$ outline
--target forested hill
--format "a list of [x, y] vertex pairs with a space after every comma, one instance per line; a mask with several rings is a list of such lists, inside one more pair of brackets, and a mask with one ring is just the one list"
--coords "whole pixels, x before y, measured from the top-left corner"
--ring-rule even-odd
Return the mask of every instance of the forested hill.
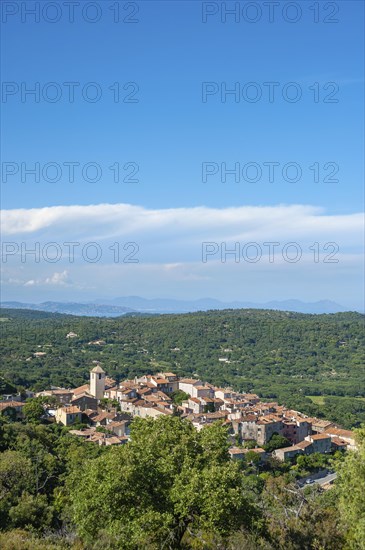
[[[365, 420], [365, 364], [364, 315], [352, 312], [322, 315], [313, 315], [267, 310], [229, 310], [153, 317], [89, 318], [21, 310], [2, 309], [0, 326], [2, 334], [0, 374], [7, 383], [39, 390], [55, 385], [65, 387], [79, 385], [88, 379], [92, 361], [100, 361], [107, 374], [119, 380], [136, 375], [170, 369], [180, 375], [195, 376], [218, 385], [230, 385], [236, 389], [256, 392], [263, 397], [275, 399], [312, 414], [326, 415], [348, 427]], [[310, 399], [305, 396], [325, 396], [323, 400]], [[77, 337], [65, 338], [70, 331], [76, 333]], [[34, 356], [38, 351], [45, 355]]]

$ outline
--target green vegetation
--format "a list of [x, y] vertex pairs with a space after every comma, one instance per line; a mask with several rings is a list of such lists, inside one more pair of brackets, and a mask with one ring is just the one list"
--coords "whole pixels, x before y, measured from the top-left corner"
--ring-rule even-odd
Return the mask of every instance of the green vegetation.
[[177, 405], [181, 405], [183, 401], [185, 401], [189, 399], [190, 395], [187, 393], [181, 390], [176, 390], [178, 391], [172, 392], [170, 396], [173, 402]]
[[[364, 316], [357, 313], [342, 313], [327, 315], [311, 315], [265, 310], [232, 310], [176, 315], [125, 317], [114, 319], [76, 317], [64, 315], [22, 310], [2, 310], [1, 316], [9, 320], [0, 324], [2, 336], [0, 378], [4, 393], [15, 387], [42, 390], [51, 386], [73, 387], [86, 382], [93, 359], [100, 361], [107, 373], [118, 381], [128, 377], [167, 370], [186, 376], [195, 376], [221, 386], [229, 385], [238, 390], [257, 392], [264, 399], [273, 399], [312, 415], [327, 417], [349, 428], [365, 422], [365, 400], [357, 399], [365, 396], [365, 345]], [[66, 338], [67, 332], [77, 333], [77, 338]], [[229, 364], [218, 361], [221, 356], [228, 357]], [[92, 344], [99, 339], [105, 340], [105, 345]], [[312, 401], [316, 398], [323, 398], [323, 405]]]
[[358, 453], [350, 453], [342, 463], [339, 470], [339, 484], [338, 488], [339, 494], [339, 510], [348, 529], [348, 547], [361, 550], [364, 546], [365, 536], [365, 428], [357, 431], [357, 438], [359, 445]]
[[[227, 451], [227, 428], [218, 422], [197, 432], [188, 421], [173, 416], [147, 420], [135, 419], [131, 427], [132, 440], [128, 444], [116, 447], [104, 447], [78, 439], [70, 434], [68, 429], [57, 425], [13, 422], [0, 417], [0, 548], [6, 550], [145, 550], [217, 550], [283, 550], [362, 550], [364, 537], [365, 451], [365, 429], [358, 431], [359, 451], [333, 457], [317, 455], [299, 457], [293, 466], [272, 459], [265, 465], [260, 465], [258, 455], [251, 450], [242, 461], [231, 461]], [[323, 493], [318, 486], [299, 488], [294, 481], [299, 476], [329, 465], [339, 471], [339, 481], [330, 491]]]
[[318, 405], [324, 405], [324, 396], [319, 395], [317, 396], [305, 396], [309, 399], [314, 403]]
[[289, 440], [283, 436], [276, 433], [274, 433], [266, 445], [264, 445], [264, 449], [266, 452], [270, 452], [270, 453], [277, 449], [288, 447], [291, 444]]

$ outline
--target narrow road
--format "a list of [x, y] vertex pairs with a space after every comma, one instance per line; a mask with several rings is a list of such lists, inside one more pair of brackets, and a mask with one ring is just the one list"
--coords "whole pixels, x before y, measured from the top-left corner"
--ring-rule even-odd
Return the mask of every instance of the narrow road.
[[299, 485], [303, 488], [314, 484], [315, 483], [319, 485], [324, 485], [329, 483], [336, 479], [337, 475], [337, 473], [330, 473], [326, 475], [323, 475], [323, 477], [316, 479], [310, 477], [306, 479], [312, 479], [313, 483], [309, 484], [305, 482], [307, 481], [304, 479], [299, 480]]
[[329, 483], [337, 478], [337, 473], [331, 473], [333, 474], [329, 474], [324, 477], [317, 479], [314, 480], [314, 482], [320, 485], [323, 485]]

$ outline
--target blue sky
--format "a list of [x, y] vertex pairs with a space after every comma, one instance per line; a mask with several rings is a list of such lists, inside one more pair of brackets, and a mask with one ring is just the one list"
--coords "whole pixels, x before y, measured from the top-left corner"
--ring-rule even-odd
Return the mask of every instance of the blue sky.
[[[112, 1], [96, 3], [102, 16], [93, 24], [82, 19], [81, 6], [75, 8], [75, 22], [70, 24], [64, 2], [58, 2], [61, 20], [51, 24], [41, 12], [39, 23], [28, 14], [21, 23], [21, 2], [4, 2], [10, 12], [15, 4], [20, 10], [3, 21], [3, 79], [7, 92], [39, 84], [42, 95], [55, 92], [46, 83], [54, 82], [62, 95], [56, 103], [28, 96], [22, 103], [20, 92], [3, 94], [2, 208], [10, 211], [11, 225], [4, 228], [7, 242], [62, 242], [68, 230], [49, 207], [129, 204], [144, 209], [138, 226], [127, 234], [121, 218], [106, 230], [107, 209], [85, 215], [85, 231], [78, 232], [78, 212], [73, 220], [74, 242], [83, 239], [140, 244], [139, 266], [110, 266], [105, 258], [96, 264], [78, 265], [62, 258], [59, 263], [22, 261], [17, 253], [4, 266], [4, 293], [8, 299], [71, 299], [136, 294], [150, 296], [199, 297], [207, 295], [224, 299], [332, 299], [350, 307], [362, 308], [361, 223], [352, 216], [363, 212], [363, 147], [363, 2], [317, 2], [319, 23], [314, 23], [313, 2], [297, 1], [289, 11], [281, 1], [270, 24], [266, 3], [256, 2], [261, 15], [255, 24], [244, 20], [247, 2], [239, 2], [240, 23], [230, 16], [222, 23], [223, 2], [118, 2], [121, 17], [127, 17], [138, 5], [137, 23], [113, 22]], [[278, 233], [281, 245], [295, 240], [309, 256], [312, 243], [338, 242], [340, 253], [338, 266], [297, 265], [296, 285], [288, 261], [282, 268], [259, 261], [248, 290], [241, 285], [243, 264], [229, 261], [214, 268], [212, 263], [204, 266], [199, 259], [202, 242], [271, 242]], [[21, 162], [29, 168], [38, 162], [41, 170], [50, 162], [62, 168], [60, 179], [53, 183], [41, 174], [39, 183], [25, 173], [21, 182]], [[313, 223], [304, 215], [302, 227], [315, 227], [317, 231], [299, 231], [293, 218], [279, 210], [281, 205], [310, 205]], [[194, 207], [205, 207], [213, 220], [227, 214], [223, 225], [207, 222], [207, 231], [197, 230], [195, 222], [183, 229], [182, 219], [201, 215]], [[253, 231], [247, 231], [247, 210], [242, 210], [241, 228], [230, 218], [231, 208], [257, 207]], [[132, 82], [138, 85], [134, 103], [115, 102], [111, 86], [118, 81], [122, 97], [132, 91], [135, 84], [123, 91], [123, 85]], [[120, 163], [122, 178], [138, 167], [137, 182], [115, 182], [110, 166]], [[95, 104], [84, 99], [80, 90], [93, 81], [103, 95]], [[96, 163], [101, 171], [99, 181], [91, 182], [81, 175], [86, 163]], [[240, 167], [239, 182], [230, 174], [224, 183], [221, 177], [221, 165]], [[202, 102], [202, 82], [212, 82], [219, 91]], [[290, 162], [302, 171], [297, 182], [289, 169], [286, 182], [281, 170]], [[280, 231], [264, 207], [274, 207], [283, 216]], [[238, 103], [231, 94], [222, 102], [220, 93], [223, 86], [241, 91]], [[32, 212], [43, 224], [14, 225], [14, 219], [25, 220]], [[202, 163], [217, 167], [217, 173], [202, 181]], [[283, 93], [300, 89], [302, 96], [296, 103], [283, 99]], [[64, 82], [75, 82], [75, 101], [70, 104]], [[153, 215], [162, 220], [159, 230], [142, 221]], [[255, 103], [246, 100], [246, 93], [260, 90], [262, 97]], [[75, 181], [70, 183], [66, 163], [75, 162]], [[276, 82], [274, 101], [269, 101], [267, 82]], [[249, 163], [263, 172], [256, 182], [254, 171], [242, 172]], [[268, 181], [268, 163], [276, 163], [274, 181]], [[202, 23], [202, 10], [218, 11]], [[298, 21], [290, 24], [286, 19], [295, 17], [294, 9], [302, 11]], [[167, 212], [173, 212], [175, 223], [166, 226]], [[97, 280], [106, 276], [107, 288], [99, 288]], [[168, 226], [169, 244], [164, 245]], [[333, 24], [323, 19], [339, 19]]]

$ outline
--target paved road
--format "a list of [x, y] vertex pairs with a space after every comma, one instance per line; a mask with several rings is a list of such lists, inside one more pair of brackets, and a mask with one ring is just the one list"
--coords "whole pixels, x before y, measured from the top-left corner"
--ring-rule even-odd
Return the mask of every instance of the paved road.
[[337, 478], [337, 473], [331, 473], [333, 474], [329, 474], [324, 477], [314, 480], [314, 482], [320, 485], [323, 485], [329, 483]]
[[308, 479], [313, 479], [314, 483], [310, 484], [307, 484], [304, 479], [299, 480], [299, 483], [302, 488], [313, 485], [315, 483], [319, 485], [323, 485], [327, 484], [336, 479], [337, 475], [337, 473], [330, 473], [326, 475], [323, 475], [323, 477], [316, 479], [310, 478]]

